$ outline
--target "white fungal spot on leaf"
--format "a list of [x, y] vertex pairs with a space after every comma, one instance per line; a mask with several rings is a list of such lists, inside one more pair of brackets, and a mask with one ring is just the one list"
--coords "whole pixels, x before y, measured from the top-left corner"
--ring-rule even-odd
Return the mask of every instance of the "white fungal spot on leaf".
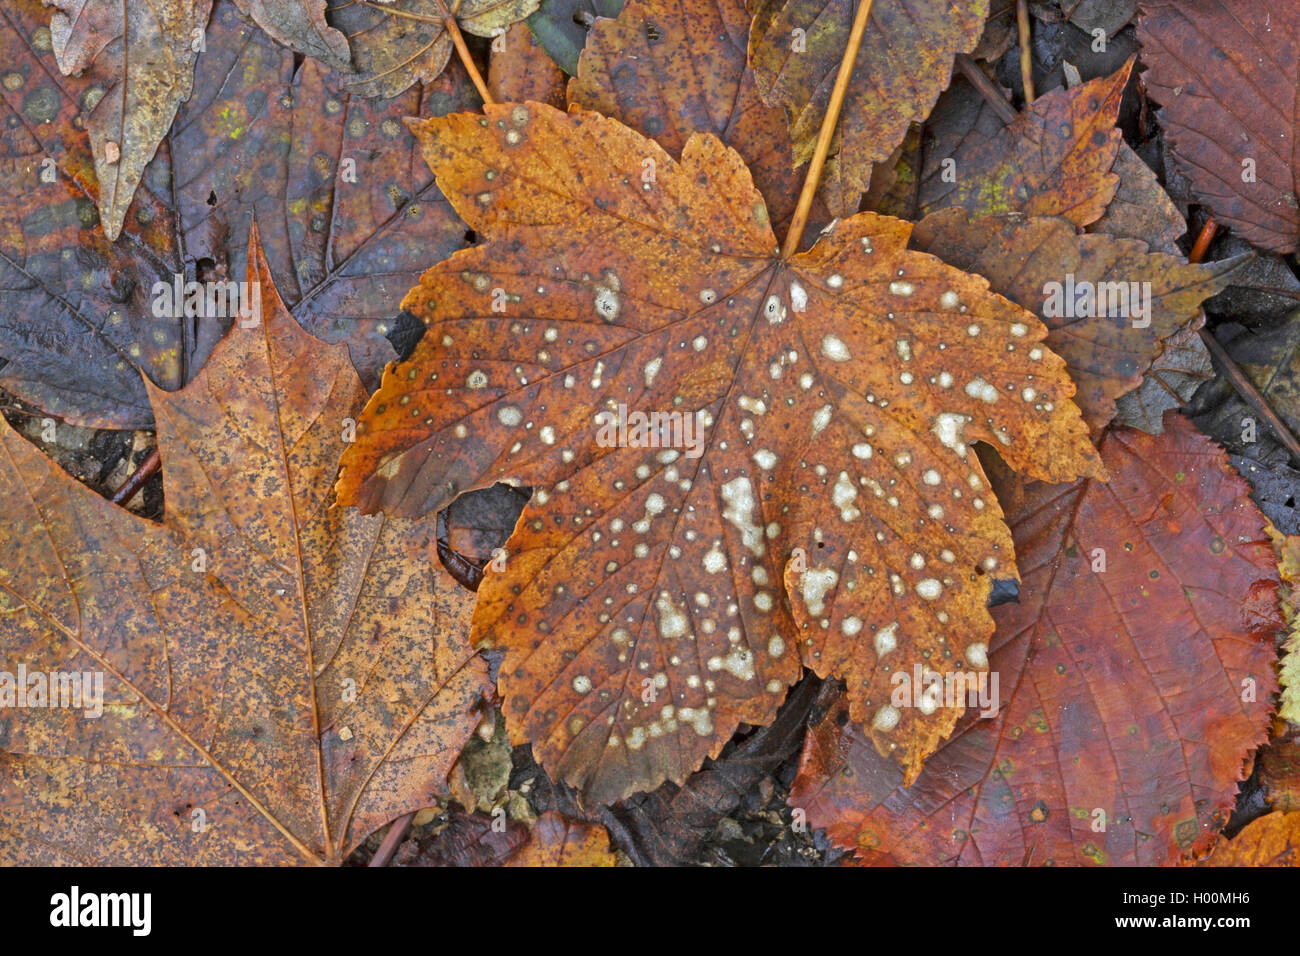
[[796, 281], [790, 282], [790, 299], [792, 307], [796, 313], [806, 311], [808, 298], [807, 293], [803, 286]]
[[961, 453], [966, 450], [962, 439], [962, 430], [967, 420], [965, 416], [957, 413], [941, 413], [937, 418], [933, 431], [944, 445]]
[[810, 569], [804, 572], [801, 577], [801, 591], [804, 602], [810, 614], [814, 616], [820, 616], [824, 611], [824, 603], [826, 594], [838, 582], [838, 575], [836, 571], [829, 569]]
[[644, 377], [646, 386], [650, 387], [662, 366], [662, 357], [657, 357], [647, 362], [644, 368]]
[[873, 642], [877, 655], [881, 657], [897, 649], [897, 636], [898, 622], [895, 621], [877, 630]]
[[981, 378], [975, 378], [965, 385], [965, 391], [969, 396], [991, 404], [997, 401], [999, 396], [996, 387]]
[[723, 517], [741, 532], [744, 545], [756, 556], [762, 556], [766, 550], [761, 528], [752, 519], [757, 504], [749, 477], [740, 476], [722, 486], [721, 491], [725, 505]]
[[879, 708], [873, 718], [872, 725], [875, 729], [882, 731], [888, 731], [893, 729], [899, 722], [901, 716], [899, 711], [891, 705], [887, 704]]
[[814, 437], [827, 427], [831, 420], [833, 412], [833, 408], [830, 404], [826, 404], [813, 415], [812, 420], [812, 436]]
[[842, 340], [833, 335], [826, 335], [823, 339], [821, 345], [822, 354], [831, 360], [837, 362], [848, 362], [852, 357], [848, 348]]

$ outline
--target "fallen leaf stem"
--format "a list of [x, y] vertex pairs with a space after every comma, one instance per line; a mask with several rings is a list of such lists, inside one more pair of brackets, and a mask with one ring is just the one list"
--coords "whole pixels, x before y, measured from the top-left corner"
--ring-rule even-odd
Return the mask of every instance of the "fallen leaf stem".
[[790, 258], [798, 250], [829, 150], [874, 0], [860, 0], [842, 60], [840, 65], [794, 214], [782, 250], [782, 258]]
[[1032, 70], [1032, 63], [1030, 39], [1030, 24], [1027, 0], [1017, 0], [1017, 18], [1018, 36], [1020, 48], [1020, 66], [1024, 96], [1026, 104], [1030, 103], [1036, 98]]
[[459, 6], [458, 0], [449, 8], [445, 0], [439, 0], [438, 6], [441, 11], [441, 17], [431, 17], [377, 4], [371, 0], [363, 0], [365, 5], [389, 15], [427, 22], [440, 23], [450, 39], [461, 61], [485, 104], [496, 103], [475, 63], [457, 23], [455, 13]]
[[450, 12], [445, 3], [440, 2], [440, 6], [444, 12], [443, 25], [461, 61], [483, 101], [484, 105], [493, 104], [497, 101], [491, 94], [484, 79], [475, 63], [457, 23], [454, 13]]

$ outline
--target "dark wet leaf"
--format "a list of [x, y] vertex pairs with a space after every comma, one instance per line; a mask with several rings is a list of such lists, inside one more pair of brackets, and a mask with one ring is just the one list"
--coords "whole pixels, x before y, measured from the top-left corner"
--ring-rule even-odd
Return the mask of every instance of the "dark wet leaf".
[[369, 101], [347, 91], [343, 78], [309, 59], [296, 69], [294, 55], [242, 20], [231, 5], [222, 3], [214, 14], [206, 53], [198, 60], [196, 94], [182, 109], [170, 138], [173, 155], [180, 157], [175, 193], [188, 257], [211, 260], [220, 276], [241, 276], [246, 264], [246, 238], [255, 215], [276, 281], [299, 324], [326, 342], [347, 342], [356, 367], [372, 387], [385, 363], [396, 356], [386, 336], [397, 324], [401, 298], [425, 267], [464, 245], [465, 226], [439, 192], [403, 118], [432, 116], [476, 107], [478, 100], [458, 63], [434, 81], [387, 101]]
[[528, 25], [542, 46], [557, 64], [569, 75], [577, 75], [579, 56], [586, 42], [588, 31], [597, 17], [616, 18], [623, 8], [625, 0], [541, 0], [539, 7], [527, 20]]

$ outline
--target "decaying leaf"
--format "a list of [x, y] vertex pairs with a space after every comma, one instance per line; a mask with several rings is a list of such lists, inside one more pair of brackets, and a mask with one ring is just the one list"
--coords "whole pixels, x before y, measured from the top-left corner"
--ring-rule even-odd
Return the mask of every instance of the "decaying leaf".
[[94, 170], [100, 187], [99, 206], [103, 230], [110, 241], [117, 239], [145, 168], [172, 124], [180, 103], [190, 98], [195, 60], [201, 47], [213, 0], [153, 0], [147, 3], [128, 3], [121, 0], [44, 0], [46, 5], [55, 8], [50, 21], [52, 48], [62, 73], [69, 76], [89, 70], [103, 92], [94, 105], [85, 104], [94, 157]]
[[624, 0], [541, 0], [537, 10], [526, 19], [530, 29], [553, 60], [569, 75], [577, 75], [579, 58], [586, 41], [587, 31], [599, 18], [616, 18], [623, 8]]
[[[417, 133], [444, 192], [485, 242], [428, 271], [403, 304], [429, 327], [409, 362], [389, 367], [344, 457], [339, 500], [373, 511], [416, 516], [497, 479], [540, 487], [512, 535], [505, 572], [488, 576], [480, 590], [473, 637], [506, 647], [499, 685], [514, 743], [528, 742], [554, 775], [580, 788], [589, 806], [684, 778], [744, 723], [767, 724], [804, 665], [849, 679], [856, 719], [874, 721], [880, 740], [912, 773], [953, 724], [955, 713], [898, 713], [887, 705], [889, 682], [880, 657], [908, 666], [924, 654], [978, 652], [992, 631], [986, 605], [992, 577], [1014, 577], [1010, 537], [969, 443], [987, 440], [1012, 466], [1049, 481], [1102, 472], [1061, 360], [1041, 343], [1047, 331], [1034, 317], [988, 291], [986, 282], [906, 249], [909, 224], [868, 213], [840, 222], [809, 251], [782, 261], [762, 203], [739, 156], [708, 134], [689, 137], [680, 162], [626, 126], [594, 114], [507, 104], [417, 124]], [[633, 412], [665, 426], [643, 432]]]
[[152, 418], [140, 371], [165, 388], [179, 388], [187, 374], [182, 323], [176, 318], [153, 314], [150, 289], [179, 271], [179, 248], [169, 207], [160, 197], [170, 195], [170, 157], [164, 148], [150, 167], [119, 241], [110, 242], [99, 227], [99, 193], [89, 135], [77, 115], [105, 95], [104, 87], [88, 76], [62, 77], [53, 58], [48, 10], [35, 0], [12, 0], [0, 14], [0, 57], [5, 62], [0, 88], [0, 218], [0, 385], [20, 398], [71, 423], [100, 427], [134, 428], [150, 425]]
[[[233, 316], [183, 316], [172, 292], [178, 279], [223, 283], [244, 275], [248, 229], [256, 212], [277, 282], [300, 324], [326, 341], [346, 341], [367, 385], [394, 354], [386, 336], [398, 325], [400, 298], [429, 262], [463, 246], [464, 224], [440, 195], [401, 118], [476, 107], [477, 99], [458, 64], [433, 83], [380, 105], [346, 94], [336, 76], [309, 59], [295, 72], [294, 57], [240, 17], [232, 3], [217, 0], [195, 73], [198, 87], [147, 169], [118, 241], [105, 238], [94, 206], [99, 195], [89, 136], [76, 121], [77, 112], [105, 94], [91, 76], [61, 77], [52, 56], [47, 13], [36, 0], [14, 0], [0, 18], [0, 52], [9, 65], [0, 88], [6, 133], [0, 142], [0, 340], [0, 386], [67, 422], [109, 428], [150, 427], [153, 413], [139, 372], [168, 390], [180, 387], [200, 365]], [[172, 156], [183, 157], [173, 178]]]
[[490, 67], [487, 84], [495, 99], [508, 102], [538, 101], [559, 108], [565, 108], [567, 79], [563, 71], [549, 56], [523, 20], [509, 26], [500, 46], [494, 44], [490, 56]]
[[1068, 0], [1064, 7], [1068, 12], [1068, 19], [1082, 30], [1090, 34], [1099, 29], [1108, 37], [1113, 36], [1129, 23], [1135, 17], [1139, 4], [1138, 0]]
[[[751, 19], [742, 0], [722, 0], [704, 7], [689, 7], [678, 0], [631, 0], [616, 20], [600, 19], [592, 28], [568, 92], [569, 102], [614, 118], [658, 142], [676, 158], [693, 132], [710, 132], [737, 151], [746, 162], [781, 234], [793, 211], [802, 181], [793, 168], [792, 147], [783, 110], [765, 105], [758, 95], [753, 72], [746, 67], [746, 46]], [[809, 231], [814, 234], [830, 217], [821, 209]]]
[[1009, 124], [992, 133], [994, 115], [990, 110], [974, 114], [977, 124], [958, 105], [945, 115], [932, 117], [926, 128], [934, 135], [934, 143], [926, 149], [919, 193], [919, 216], [947, 207], [964, 207], [973, 217], [1017, 212], [1027, 215], [1061, 216], [1083, 227], [1102, 217], [1115, 195], [1120, 179], [1113, 169], [1123, 137], [1115, 124], [1123, 92], [1131, 70], [1131, 62], [1112, 76], [1094, 79], [1074, 88], [1054, 90], [1035, 100]]
[[716, 760], [709, 761], [679, 787], [667, 782], [651, 793], [635, 794], [615, 806], [599, 811], [599, 817], [614, 834], [620, 848], [639, 866], [686, 866], [698, 860], [701, 848], [716, 831], [720, 822], [730, 817], [760, 790], [763, 781], [799, 752], [808, 712], [821, 684], [813, 677], [798, 683], [770, 726], [760, 727], [740, 741], [728, 746]]
[[526, 491], [504, 484], [498, 484], [486, 489], [461, 495], [439, 514], [439, 556], [444, 565], [463, 586], [476, 591], [485, 573], [500, 569], [505, 558], [504, 546], [518, 519], [520, 512], [530, 496]]
[[455, 63], [436, 80], [379, 103], [348, 93], [343, 78], [310, 59], [296, 67], [294, 55], [244, 22], [229, 4], [218, 2], [209, 30], [208, 48], [196, 67], [197, 94], [182, 108], [169, 139], [174, 155], [187, 157], [174, 190], [187, 255], [212, 261], [218, 274], [240, 277], [246, 268], [247, 236], [255, 215], [278, 290], [303, 328], [327, 342], [345, 341], [366, 385], [374, 387], [384, 364], [396, 356], [386, 336], [397, 324], [400, 299], [427, 265], [463, 246], [465, 226], [440, 194], [403, 118], [477, 108], [478, 100], [462, 68]]
[[394, 865], [424, 867], [441, 866], [514, 867], [594, 866], [607, 867], [616, 865], [615, 856], [610, 852], [608, 835], [603, 826], [571, 820], [554, 811], [545, 812], [529, 826], [515, 820], [484, 813], [467, 813], [453, 807], [446, 813], [446, 822], [433, 834], [416, 834], [406, 840], [394, 856]]
[[325, 14], [328, 0], [234, 0], [240, 11], [251, 18], [276, 41], [295, 51], [318, 59], [332, 69], [342, 72], [351, 72], [351, 58], [346, 37], [327, 22]]
[[1143, 0], [1139, 31], [1147, 70], [1143, 77], [1150, 96], [1164, 107], [1161, 119], [1178, 161], [1199, 200], [1209, 206], [1217, 220], [1254, 244], [1276, 252], [1293, 252], [1300, 241], [1300, 164], [1297, 160], [1300, 109], [1295, 92], [1300, 85], [1300, 6], [1232, 0], [1188, 4], [1172, 0]]
[[1155, 173], [1127, 143], [1122, 142], [1111, 172], [1119, 177], [1117, 189], [1103, 215], [1087, 228], [1090, 232], [1143, 241], [1155, 252], [1180, 255], [1176, 242], [1186, 231], [1188, 225], [1161, 185]]
[[[939, 0], [892, 0], [872, 5], [833, 144], [847, 189], [857, 195], [868, 189], [871, 165], [887, 159], [901, 142], [912, 122], [924, 119], [951, 78], [954, 54], [970, 52], [980, 40], [989, 6], [988, 0], [976, 0], [956, 4]], [[812, 156], [857, 8], [854, 0], [750, 0], [754, 16], [749, 45], [749, 55], [763, 100], [788, 112], [796, 162], [804, 163]]]
[[167, 388], [179, 387], [186, 373], [180, 353], [183, 326], [177, 317], [153, 315], [151, 289], [156, 282], [171, 283], [175, 249], [150, 249], [128, 241], [110, 242], [102, 235], [93, 203], [70, 178], [42, 185], [42, 159], [36, 157], [0, 162], [0, 354], [6, 361], [0, 369], [0, 386], [69, 423], [93, 427], [146, 428], [153, 421], [140, 371]]
[[331, 0], [330, 22], [347, 36], [357, 77], [348, 79], [350, 88], [360, 95], [386, 99], [399, 95], [417, 82], [434, 80], [443, 71], [452, 55], [453, 43], [444, 23], [453, 13], [460, 30], [480, 37], [491, 37], [536, 11], [540, 0], [460, 0], [459, 5], [453, 0]]
[[1254, 820], [1230, 840], [1219, 842], [1211, 855], [1200, 864], [1213, 867], [1266, 866], [1300, 867], [1300, 813], [1275, 813]]
[[[1256, 765], [1260, 783], [1264, 790], [1268, 805], [1277, 811], [1288, 812], [1300, 811], [1300, 734], [1295, 727], [1278, 721], [1284, 731], [1274, 736], [1258, 755]], [[1294, 621], [1294, 611], [1288, 607], [1290, 597], [1284, 599], [1283, 610], [1290, 618], [1289, 623]]]
[[940, 256], [947, 263], [989, 279], [991, 289], [1036, 314], [1050, 328], [1046, 343], [1064, 359], [1078, 390], [1076, 400], [1095, 435], [1115, 416], [1115, 398], [1137, 387], [1166, 341], [1200, 318], [1200, 303], [1223, 289], [1240, 258], [1205, 265], [1189, 264], [1180, 257], [1148, 252], [1147, 243], [1101, 235], [1080, 235], [1069, 220], [1057, 217], [1000, 216], [970, 220], [962, 209], [949, 209], [927, 216], [912, 233], [912, 247]]
[[[35, 706], [31, 696], [0, 725], [0, 858], [11, 863], [192, 864], [339, 862], [367, 835], [403, 812], [428, 805], [477, 720], [471, 706], [489, 687], [485, 666], [464, 641], [471, 596], [454, 585], [435, 562], [433, 520], [368, 517], [329, 505], [345, 417], [355, 415], [364, 393], [344, 348], [324, 346], [300, 330], [277, 297], [265, 259], [255, 254], [248, 281], [262, 284], [262, 320], [252, 328], [234, 327], [197, 378], [178, 394], [152, 389], [167, 493], [167, 520], [162, 526], [135, 517], [77, 484], [0, 421], [0, 534], [6, 557], [0, 569], [0, 639], [5, 659], [34, 673], [81, 672], [102, 692], [102, 709]], [[22, 693], [10, 679], [0, 694]]]
[[610, 867], [616, 865], [616, 860], [609, 848], [608, 834], [601, 825], [568, 820], [552, 810], [540, 816], [532, 826], [528, 839], [503, 865], [511, 867], [555, 867], [559, 866]]
[[1278, 557], [1279, 572], [1285, 588], [1281, 606], [1289, 630], [1279, 670], [1279, 682], [1282, 688], [1278, 708], [1278, 716], [1283, 720], [1300, 726], [1300, 599], [1300, 536], [1282, 534], [1270, 527], [1269, 531]]
[[1165, 411], [1185, 407], [1199, 386], [1215, 376], [1209, 352], [1200, 337], [1199, 327], [1204, 323], [1199, 319], [1163, 343], [1163, 349], [1146, 372], [1139, 387], [1118, 397], [1114, 421], [1153, 434], [1162, 434]]
[[418, 826], [400, 846], [393, 858], [392, 865], [399, 867], [500, 867], [527, 841], [529, 830], [526, 824], [477, 812], [467, 812], [452, 804], [435, 824], [432, 832]]
[[882, 759], [857, 725], [834, 712], [810, 733], [790, 804], [807, 809], [808, 821], [866, 861], [963, 865], [1082, 864], [1156, 865], [1174, 863], [1187, 851], [1203, 851], [1226, 820], [1249, 755], [1267, 736], [1273, 691], [1278, 578], [1263, 519], [1221, 451], [1183, 419], [1170, 414], [1160, 437], [1115, 428], [1100, 442], [1111, 483], [1079, 482], [1067, 488], [1030, 484], [1021, 510], [1011, 519], [1022, 576], [1020, 603], [994, 608], [998, 632], [989, 659], [987, 720], [970, 712], [909, 788], [895, 765]]

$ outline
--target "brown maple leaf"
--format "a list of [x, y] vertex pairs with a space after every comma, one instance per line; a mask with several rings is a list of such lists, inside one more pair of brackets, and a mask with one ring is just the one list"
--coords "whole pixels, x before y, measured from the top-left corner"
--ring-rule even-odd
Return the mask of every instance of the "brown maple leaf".
[[[1022, 575], [1020, 603], [994, 608], [998, 628], [981, 697], [988, 720], [970, 711], [912, 784], [879, 755], [860, 729], [837, 718], [837, 706], [810, 732], [789, 804], [806, 809], [809, 823], [868, 862], [1018, 866], [1030, 850], [1034, 864], [1166, 865], [1207, 848], [1231, 811], [1249, 756], [1266, 739], [1275, 677], [1278, 578], [1264, 520], [1223, 453], [1184, 418], [1170, 413], [1161, 436], [1113, 428], [1100, 445], [1113, 479], [1105, 486], [1087, 479], [1065, 488], [1032, 483], [1011, 520]], [[945, 703], [963, 694], [955, 682], [944, 684]]]
[[[301, 331], [280, 301], [254, 234], [248, 280], [261, 284], [262, 321], [249, 329], [237, 324], [193, 382], [176, 394], [151, 387], [164, 465], [168, 516], [162, 526], [137, 518], [76, 483], [0, 421], [0, 646], [5, 673], [0, 675], [0, 858], [9, 863], [222, 864], [337, 863], [381, 824], [430, 802], [477, 719], [471, 708], [489, 688], [485, 666], [465, 642], [471, 596], [454, 585], [435, 559], [434, 521], [366, 516], [330, 506], [330, 489], [347, 428], [365, 393], [342, 345], [326, 346]], [[103, 694], [82, 693], [80, 709], [37, 705], [14, 672], [79, 675]]]
[[[410, 361], [389, 367], [344, 458], [339, 500], [369, 510], [416, 516], [497, 479], [541, 486], [515, 528], [505, 572], [488, 576], [480, 588], [474, 635], [507, 647], [500, 681], [513, 741], [529, 740], [545, 765], [599, 803], [687, 776], [743, 723], [767, 724], [804, 665], [849, 679], [854, 712], [913, 773], [956, 718], [943, 712], [900, 714], [888, 705], [889, 670], [934, 655], [977, 656], [993, 628], [985, 606], [992, 578], [1015, 575], [1009, 534], [969, 444], [988, 441], [1015, 467], [1048, 481], [1101, 472], [1061, 359], [1041, 344], [1047, 329], [973, 277], [906, 248], [909, 224], [867, 213], [840, 223], [807, 252], [782, 260], [762, 202], [740, 157], [709, 135], [693, 135], [676, 161], [657, 144], [606, 117], [530, 104], [488, 106], [485, 117], [462, 114], [415, 125], [443, 192], [486, 242], [431, 269], [403, 303], [429, 327]], [[656, 414], [664, 430], [638, 432], [634, 414]]]

